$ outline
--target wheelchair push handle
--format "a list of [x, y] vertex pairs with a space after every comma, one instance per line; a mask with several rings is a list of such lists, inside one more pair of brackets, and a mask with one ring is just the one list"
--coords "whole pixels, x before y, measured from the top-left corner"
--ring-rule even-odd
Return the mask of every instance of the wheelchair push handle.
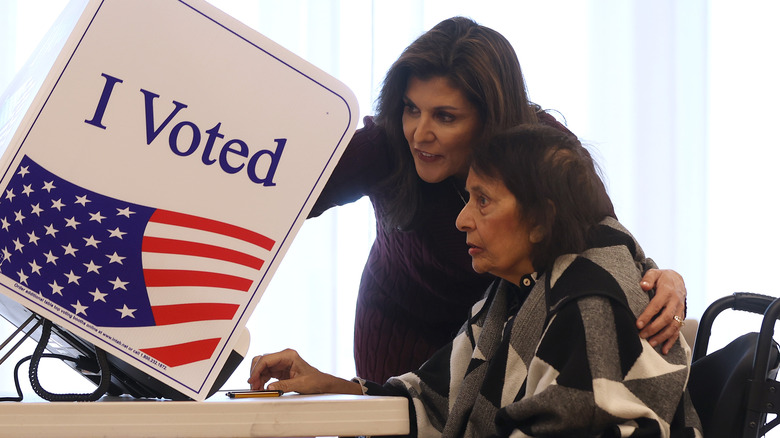
[[[694, 361], [706, 355], [709, 341], [714, 320], [723, 311], [729, 309], [748, 312], [763, 315], [773, 321], [780, 315], [780, 300], [776, 297], [754, 293], [746, 292], [736, 292], [729, 296], [723, 297], [715, 301], [706, 309], [699, 323], [693, 355]], [[779, 305], [774, 307], [769, 314], [767, 311], [774, 301], [778, 301]]]

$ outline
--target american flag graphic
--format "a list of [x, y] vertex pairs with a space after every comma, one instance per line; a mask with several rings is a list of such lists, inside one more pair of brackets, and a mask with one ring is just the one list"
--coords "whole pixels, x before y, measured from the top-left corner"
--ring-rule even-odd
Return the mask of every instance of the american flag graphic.
[[56, 176], [25, 155], [0, 198], [0, 271], [3, 275], [41, 295], [96, 327], [109, 328], [136, 328], [179, 325], [184, 333], [193, 333], [186, 342], [152, 344], [139, 349], [160, 362], [172, 367], [209, 359], [224, 337], [191, 328], [193, 323], [232, 320], [241, 306], [249, 301], [248, 293], [275, 241], [251, 230], [205, 218], [126, 202], [85, 189]]

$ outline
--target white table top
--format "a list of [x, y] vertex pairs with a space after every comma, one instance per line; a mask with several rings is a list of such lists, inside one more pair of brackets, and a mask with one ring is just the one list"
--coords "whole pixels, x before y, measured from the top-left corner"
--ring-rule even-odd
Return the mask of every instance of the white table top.
[[97, 402], [37, 402], [3, 403], [0, 409], [0, 437], [157, 437], [272, 437], [387, 435], [409, 434], [408, 404], [406, 398], [341, 395], [305, 395], [289, 394], [273, 398], [230, 399], [220, 392], [203, 402], [156, 400], [141, 400], [119, 397], [105, 397]]

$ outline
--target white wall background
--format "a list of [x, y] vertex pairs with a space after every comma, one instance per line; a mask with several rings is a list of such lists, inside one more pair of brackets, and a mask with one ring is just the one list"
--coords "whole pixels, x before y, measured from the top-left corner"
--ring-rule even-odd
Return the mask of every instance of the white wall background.
[[[780, 116], [776, 104], [780, 99], [778, 48], [780, 4], [773, 0], [661, 0], [646, 2], [639, 0], [484, 0], [477, 2], [462, 0], [211, 0], [212, 3], [346, 83], [358, 96], [362, 115], [372, 114], [372, 105], [387, 67], [414, 38], [440, 21], [454, 15], [466, 15], [501, 32], [514, 44], [524, 70], [531, 99], [547, 108], [557, 110], [574, 132], [590, 145], [601, 164], [619, 216], [660, 266], [680, 272], [687, 282], [689, 317], [698, 317], [712, 300], [739, 290], [779, 296], [774, 255], [780, 243], [776, 227], [776, 167], [780, 153], [780, 142], [773, 129]], [[364, 200], [305, 223], [251, 320], [252, 341], [250, 355], [291, 347], [298, 349], [313, 365], [348, 378], [354, 374], [351, 349], [355, 294], [373, 231], [371, 204]], [[5, 88], [66, 4], [67, 0], [1, 0], [0, 5], [0, 91]], [[14, 361], [0, 366], [0, 396], [12, 393], [10, 377]], [[230, 387], [243, 387], [248, 371], [248, 359], [230, 380]], [[744, 329], [726, 323], [723, 337]]]

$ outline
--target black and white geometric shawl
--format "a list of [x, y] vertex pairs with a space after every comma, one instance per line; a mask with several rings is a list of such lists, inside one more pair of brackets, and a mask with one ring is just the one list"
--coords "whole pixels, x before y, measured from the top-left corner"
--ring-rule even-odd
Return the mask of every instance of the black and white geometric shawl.
[[666, 356], [638, 337], [635, 321], [650, 299], [639, 286], [643, 271], [644, 254], [632, 235], [611, 217], [600, 224], [590, 249], [581, 254], [558, 257], [552, 270], [535, 280], [529, 275], [519, 287], [502, 280], [490, 286], [485, 298], [473, 307], [471, 316], [451, 344], [442, 349], [418, 370], [389, 380], [381, 389], [369, 383], [367, 393], [402, 393], [410, 398], [413, 411], [413, 434], [422, 437], [548, 436], [585, 437], [701, 437], [700, 425], [685, 390], [689, 372], [690, 349], [681, 338]]

